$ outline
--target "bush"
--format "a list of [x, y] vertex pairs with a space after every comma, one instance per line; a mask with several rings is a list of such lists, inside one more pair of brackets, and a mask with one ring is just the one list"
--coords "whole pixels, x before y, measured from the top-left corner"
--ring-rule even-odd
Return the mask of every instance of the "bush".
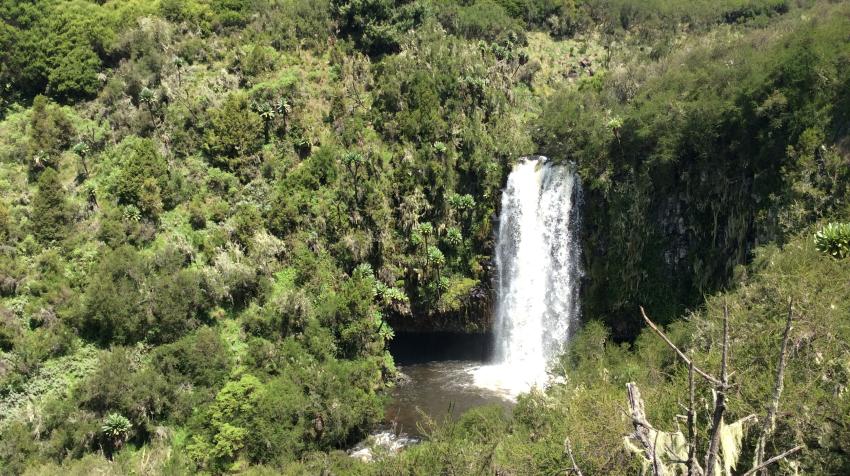
[[169, 386], [161, 375], [141, 365], [138, 353], [127, 348], [116, 348], [103, 356], [94, 372], [74, 390], [73, 395], [80, 408], [93, 412], [100, 419], [116, 413], [126, 418], [130, 424], [130, 429], [125, 436], [126, 441], [146, 441], [152, 433], [156, 422], [167, 416], [173, 404], [175, 388]]
[[153, 281], [151, 293], [153, 320], [148, 326], [146, 333], [147, 340], [153, 343], [170, 342], [176, 340], [187, 332], [197, 328], [205, 318], [205, 311], [211, 307], [205, 294], [202, 289], [203, 279], [201, 272], [195, 269], [181, 269], [174, 271], [167, 270], [151, 277]]
[[85, 98], [93, 96], [98, 90], [100, 85], [98, 75], [102, 67], [101, 61], [97, 54], [87, 46], [80, 46], [74, 48], [60, 57], [57, 63], [50, 71], [48, 77], [48, 84], [53, 95], [61, 99]]
[[331, 10], [342, 34], [351, 37], [359, 48], [367, 54], [377, 57], [397, 52], [399, 48], [399, 40], [401, 33], [409, 29], [421, 20], [424, 15], [420, 5], [403, 5], [407, 2], [392, 0], [331, 0]]
[[[11, 237], [12, 233], [11, 223], [10, 212], [8, 205], [2, 201], [0, 201], [0, 241], [6, 241]], [[0, 292], [2, 292], [2, 286], [0, 286]]]
[[320, 49], [324, 47], [328, 38], [332, 33], [331, 9], [330, 0], [283, 0], [275, 2], [265, 10], [263, 20], [251, 26], [262, 30], [263, 38], [267, 38], [271, 45], [280, 50], [292, 49], [300, 45], [308, 47]]
[[307, 411], [311, 404], [309, 397], [303, 393], [303, 387], [289, 375], [282, 375], [271, 380], [265, 386], [265, 390], [257, 402], [257, 417], [254, 421], [246, 443], [246, 450], [252, 461], [259, 463], [271, 463], [282, 466], [290, 461], [298, 459], [309, 443], [307, 432], [314, 424]]
[[480, 39], [491, 41], [506, 37], [509, 32], [518, 33], [522, 32], [521, 26], [512, 18], [508, 14], [503, 7], [493, 0], [479, 0], [466, 7], [459, 8], [456, 15], [444, 22], [450, 24], [450, 30], [467, 38]]
[[69, 145], [75, 132], [73, 125], [63, 110], [48, 100], [45, 96], [39, 95], [33, 101], [30, 118], [27, 148], [27, 152], [30, 157], [30, 170], [40, 170], [46, 167], [56, 168], [61, 154]]
[[26, 469], [32, 464], [31, 457], [37, 454], [38, 450], [37, 442], [32, 437], [32, 430], [26, 423], [19, 421], [14, 421], [6, 427], [0, 430], [0, 472], [7, 474], [23, 474]]
[[200, 468], [220, 471], [227, 468], [244, 454], [244, 450], [250, 431], [250, 424], [257, 414], [257, 402], [263, 397], [264, 389], [261, 381], [251, 374], [245, 374], [237, 381], [228, 381], [217, 395], [214, 403], [204, 410], [204, 423], [202, 433], [194, 435], [187, 449], [190, 456]]
[[79, 321], [79, 326], [85, 335], [104, 344], [115, 343], [132, 343], [144, 338], [146, 324], [151, 318], [145, 297], [142, 293], [146, 272], [142, 259], [132, 247], [126, 245], [106, 253], [95, 268], [83, 297], [83, 304]]
[[103, 344], [113, 343], [130, 344], [144, 339], [151, 343], [161, 343], [174, 341], [199, 325], [201, 314], [208, 304], [201, 291], [202, 278], [198, 271], [187, 269], [164, 269], [155, 274], [139, 254], [131, 247], [126, 245], [106, 253], [97, 265], [83, 297], [82, 307], [76, 319], [84, 335]]
[[233, 237], [235, 241], [247, 249], [251, 243], [252, 239], [257, 232], [264, 229], [264, 225], [263, 218], [256, 206], [248, 204], [240, 204], [234, 208], [233, 215], [230, 220], [233, 231]]
[[208, 327], [203, 327], [195, 333], [184, 337], [173, 343], [159, 347], [152, 354], [152, 365], [165, 377], [176, 384], [188, 383], [195, 387], [208, 388], [217, 388], [224, 384], [230, 370], [231, 358], [226, 346], [215, 329]]
[[214, 0], [210, 2], [211, 9], [215, 12], [217, 21], [220, 26], [226, 28], [234, 28], [244, 26], [248, 21], [250, 12], [251, 0]]
[[214, 299], [218, 302], [227, 302], [237, 305], [245, 305], [254, 294], [257, 288], [258, 282], [257, 269], [245, 262], [244, 254], [238, 246], [228, 246], [227, 248], [219, 249], [214, 257], [210, 266], [204, 268], [205, 287]]
[[321, 296], [317, 309], [317, 314], [322, 324], [335, 331], [338, 344], [338, 357], [352, 359], [380, 355], [384, 346], [383, 337], [379, 332], [385, 327], [375, 302], [376, 292], [375, 281], [370, 269], [366, 273], [363, 267], [358, 267], [349, 279], [342, 284], [339, 289]]

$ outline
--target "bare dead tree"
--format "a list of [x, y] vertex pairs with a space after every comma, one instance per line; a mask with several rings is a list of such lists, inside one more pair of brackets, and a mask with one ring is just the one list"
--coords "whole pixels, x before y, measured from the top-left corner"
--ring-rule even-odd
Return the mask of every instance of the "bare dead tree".
[[[726, 407], [727, 394], [730, 387], [729, 378], [729, 320], [728, 305], [724, 303], [720, 377], [716, 377], [698, 368], [690, 358], [672, 342], [669, 338], [656, 324], [651, 321], [642, 306], [640, 310], [644, 321], [676, 354], [689, 368], [689, 406], [687, 410], [688, 454], [686, 461], [678, 461], [679, 464], [686, 463], [688, 476], [714, 476], [718, 466], [721, 433]], [[792, 304], [789, 300], [787, 320], [782, 342], [774, 387], [771, 399], [767, 406], [767, 413], [757, 445], [754, 466], [743, 476], [750, 476], [760, 472], [764, 474], [768, 466], [784, 459], [803, 448], [799, 445], [765, 461], [764, 452], [767, 440], [774, 432], [779, 403], [783, 389], [784, 371], [787, 364], [787, 355], [790, 332], [792, 328]], [[712, 386], [716, 394], [709, 433], [709, 444], [705, 457], [705, 474], [697, 461], [697, 440], [695, 402], [695, 375], [699, 375]], [[641, 443], [651, 464], [653, 476], [663, 475], [663, 464], [659, 461], [658, 448], [649, 438], [650, 432], [655, 430], [646, 419], [643, 401], [635, 383], [627, 383], [627, 389], [632, 422], [635, 429], [633, 436]], [[755, 418], [754, 414], [741, 420], [745, 421]]]
[[577, 464], [573, 454], [572, 447], [569, 437], [566, 437], [564, 443], [565, 449], [571, 461], [572, 465], [572, 473], [576, 476], [584, 476]]
[[641, 444], [646, 452], [647, 458], [650, 462], [653, 476], [663, 476], [664, 474], [658, 459], [657, 450], [655, 443], [649, 439], [650, 431], [655, 429], [647, 422], [645, 412], [644, 403], [641, 397], [639, 389], [635, 383], [630, 382], [626, 384], [627, 388], [631, 420], [635, 429], [634, 435]]
[[723, 423], [723, 418], [726, 408], [726, 395], [729, 388], [728, 379], [728, 349], [729, 345], [728, 310], [728, 304], [724, 302], [722, 354], [721, 361], [721, 376], [719, 385], [715, 385], [716, 397], [712, 419], [712, 423], [709, 435], [709, 447], [706, 456], [706, 472], [707, 476], [713, 476], [717, 461], [720, 441], [720, 430]]
[[[793, 316], [792, 300], [789, 299], [786, 323], [782, 341], [772, 396], [767, 408], [767, 413], [761, 433], [756, 446], [756, 457], [754, 463], [754, 469], [762, 466], [765, 455], [765, 448], [768, 438], [772, 435], [775, 430], [776, 422], [776, 416], [778, 411], [779, 403], [784, 386], [784, 373], [787, 361], [787, 356], [790, 333], [792, 326], [792, 314]], [[764, 467], [759, 471], [766, 476], [767, 472]]]
[[695, 402], [695, 391], [694, 368], [692, 360], [689, 365], [689, 405], [687, 409], [688, 448], [687, 473], [688, 476], [702, 476], [702, 470], [699, 466], [696, 456], [697, 440]]

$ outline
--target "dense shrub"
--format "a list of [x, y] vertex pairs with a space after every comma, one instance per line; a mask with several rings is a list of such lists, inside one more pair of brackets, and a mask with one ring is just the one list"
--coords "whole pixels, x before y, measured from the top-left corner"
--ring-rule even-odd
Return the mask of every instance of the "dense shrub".
[[101, 259], [92, 275], [84, 296], [81, 313], [79, 317], [79, 324], [84, 333], [92, 338], [104, 343], [116, 342], [121, 343], [131, 343], [144, 338], [144, 328], [149, 317], [142, 293], [142, 286], [146, 272], [142, 259], [134, 249], [125, 245], [105, 254]]
[[34, 98], [30, 119], [27, 149], [31, 169], [40, 170], [46, 167], [57, 167], [62, 152], [69, 146], [75, 131], [73, 126], [63, 110], [50, 102], [46, 97], [39, 95]]
[[508, 32], [516, 33], [523, 31], [515, 19], [508, 15], [504, 8], [495, 1], [487, 0], [478, 0], [468, 6], [460, 7], [448, 14], [444, 13], [441, 20], [452, 31], [467, 38], [484, 39], [492, 41], [498, 38], [505, 37]]
[[394, 0], [331, 0], [331, 9], [342, 33], [351, 36], [362, 50], [370, 54], [377, 55], [391, 53], [397, 50], [398, 46], [397, 31], [392, 23], [394, 10], [398, 3]]
[[115, 157], [114, 164], [119, 167], [113, 174], [113, 181], [109, 190], [118, 198], [118, 204], [135, 206], [145, 217], [156, 218], [163, 210], [164, 206], [170, 202], [171, 195], [168, 166], [164, 158], [159, 154], [153, 141], [135, 137], [131, 137], [124, 140], [112, 153]]
[[303, 46], [320, 49], [324, 48], [333, 29], [330, 0], [277, 0], [263, 6], [263, 15], [253, 20], [250, 31], [259, 30], [258, 34], [263, 40], [267, 38], [270, 44], [279, 50], [288, 50], [299, 46]]
[[79, 403], [80, 408], [93, 412], [101, 420], [111, 414], [118, 414], [128, 418], [131, 424], [130, 431], [126, 438], [130, 440], [143, 441], [151, 436], [154, 430], [155, 422], [162, 420], [169, 412], [174, 400], [173, 395], [175, 388], [169, 386], [163, 376], [141, 365], [138, 354], [129, 348], [115, 348], [102, 359], [92, 375], [85, 380], [74, 392], [74, 397]]
[[214, 329], [207, 327], [202, 327], [196, 333], [188, 335], [171, 344], [164, 345], [156, 349], [152, 356], [153, 366], [167, 379], [179, 382], [185, 381], [199, 387], [217, 388], [223, 384], [227, 378], [231, 363], [231, 359], [225, 344]]
[[210, 126], [205, 135], [205, 149], [208, 153], [212, 163], [242, 176], [250, 176], [251, 172], [256, 166], [256, 155], [263, 143], [263, 122], [259, 114], [250, 109], [248, 101], [244, 96], [236, 94], [230, 94], [221, 106], [210, 111]]
[[95, 268], [85, 292], [81, 308], [76, 319], [79, 326], [85, 335], [101, 343], [115, 343], [130, 344], [142, 340], [152, 343], [172, 342], [199, 325], [202, 312], [208, 305], [201, 288], [203, 280], [199, 272], [191, 269], [165, 269], [154, 272], [142, 256], [131, 247], [126, 245], [105, 253]]

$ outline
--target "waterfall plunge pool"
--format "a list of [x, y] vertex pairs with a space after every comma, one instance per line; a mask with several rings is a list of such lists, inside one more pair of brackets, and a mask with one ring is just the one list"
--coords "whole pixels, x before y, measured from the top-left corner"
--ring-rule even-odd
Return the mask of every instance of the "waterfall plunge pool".
[[393, 389], [392, 398], [386, 409], [387, 426], [396, 432], [416, 436], [422, 436], [422, 426], [428, 418], [440, 422], [447, 418], [455, 419], [468, 410], [479, 406], [496, 404], [510, 411], [514, 403], [508, 394], [476, 386], [475, 373], [485, 367], [492, 352], [493, 338], [491, 334], [465, 334], [443, 333], [412, 334], [398, 333], [389, 346], [398, 368], [407, 377]]
[[404, 377], [395, 387], [385, 410], [385, 422], [366, 439], [348, 451], [350, 456], [366, 462], [373, 461], [375, 449], [380, 448], [382, 452], [396, 453], [408, 446], [419, 442], [421, 437], [427, 436], [429, 419], [440, 424], [448, 419], [455, 420], [468, 410], [485, 405], [498, 405], [510, 412], [514, 403], [503, 394], [476, 387], [474, 378], [475, 372], [484, 367], [492, 352], [493, 334], [435, 333], [397, 333], [389, 346], [397, 367]]

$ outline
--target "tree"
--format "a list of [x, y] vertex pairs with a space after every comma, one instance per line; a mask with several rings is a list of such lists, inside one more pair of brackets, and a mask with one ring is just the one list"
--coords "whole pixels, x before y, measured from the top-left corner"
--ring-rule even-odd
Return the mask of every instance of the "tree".
[[56, 167], [59, 158], [64, 149], [68, 147], [70, 139], [74, 133], [73, 126], [62, 109], [51, 103], [45, 96], [39, 95], [34, 98], [29, 124], [29, 134], [27, 146], [28, 153], [32, 161], [30, 165], [32, 170], [40, 170], [46, 167]]
[[357, 213], [361, 212], [361, 207], [364, 197], [364, 185], [367, 178], [366, 174], [369, 163], [367, 159], [361, 154], [357, 152], [347, 152], [342, 157], [342, 163], [348, 172], [353, 195], [351, 199], [353, 211]]
[[141, 292], [145, 278], [145, 272], [141, 258], [131, 246], [123, 246], [104, 255], [96, 267], [83, 298], [83, 305], [78, 325], [86, 336], [104, 344], [113, 343], [132, 343], [144, 337], [144, 325], [150, 318], [146, 304], [147, 300]]
[[200, 313], [208, 306], [201, 289], [202, 277], [199, 271], [192, 269], [181, 269], [173, 265], [161, 264], [156, 272], [151, 267], [135, 249], [129, 246], [123, 246], [105, 254], [95, 268], [85, 292], [81, 309], [77, 317], [78, 325], [86, 336], [103, 344], [117, 343], [131, 344], [144, 339], [153, 344], [174, 341], [200, 325]]
[[394, 0], [331, 0], [332, 11], [342, 33], [350, 36], [363, 51], [371, 55], [378, 56], [395, 52], [399, 49], [398, 38], [398, 28], [394, 23], [395, 11], [398, 3]]
[[129, 137], [122, 142], [114, 152], [120, 162], [120, 168], [116, 173], [111, 189], [121, 205], [132, 205], [138, 208], [145, 217], [156, 218], [164, 207], [164, 203], [169, 196], [169, 175], [168, 166], [164, 158], [159, 154], [153, 141], [136, 137]]
[[52, 168], [48, 168], [39, 175], [36, 194], [33, 201], [32, 220], [32, 230], [37, 239], [43, 243], [48, 243], [62, 240], [65, 235], [69, 219], [65, 192], [59, 179], [58, 172]]
[[52, 96], [61, 99], [87, 98], [93, 96], [99, 88], [98, 74], [102, 67], [101, 58], [87, 45], [73, 48], [66, 54], [57, 56], [57, 64], [50, 71], [48, 78], [48, 85]]
[[247, 100], [243, 95], [231, 93], [220, 107], [213, 109], [210, 113], [210, 125], [206, 132], [204, 146], [212, 163], [223, 167], [242, 176], [250, 175], [250, 171], [245, 167], [251, 163], [252, 156], [258, 152], [263, 144], [264, 122], [262, 117], [251, 109]]
[[264, 386], [258, 378], [250, 374], [245, 374], [238, 381], [234, 380], [226, 383], [216, 396], [213, 404], [206, 409], [206, 427], [202, 433], [194, 435], [186, 450], [200, 468], [220, 469], [225, 468], [243, 453], [251, 424], [257, 413], [257, 404], [264, 394]]

